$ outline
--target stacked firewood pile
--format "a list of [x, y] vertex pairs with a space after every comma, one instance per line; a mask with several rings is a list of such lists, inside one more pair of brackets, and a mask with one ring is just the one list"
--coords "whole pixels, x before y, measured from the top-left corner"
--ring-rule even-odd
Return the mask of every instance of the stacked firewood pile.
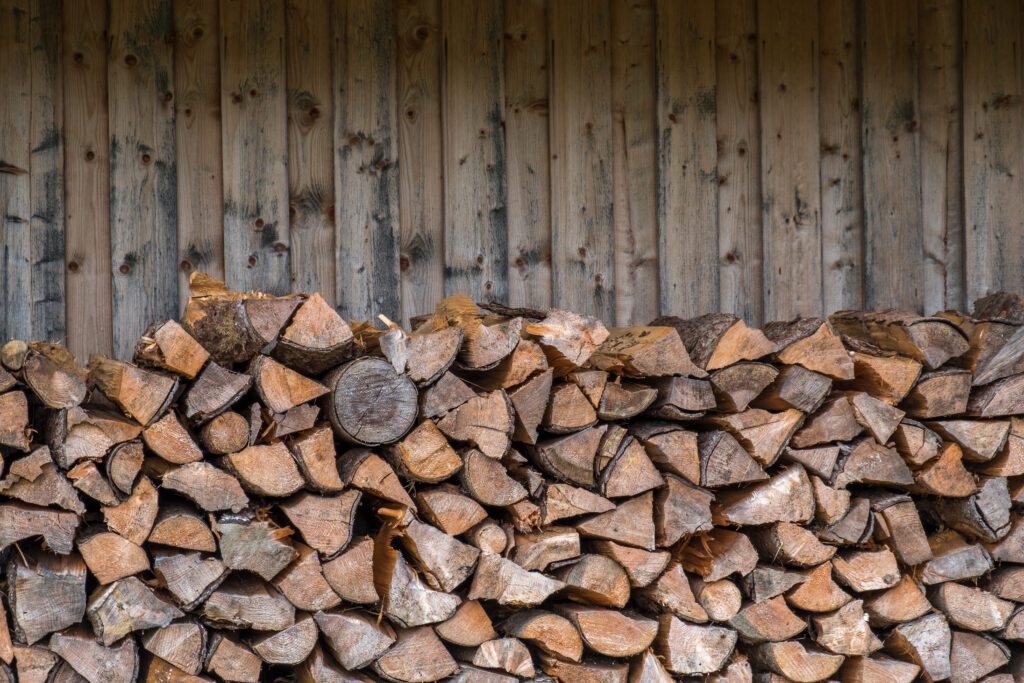
[[751, 328], [731, 315], [657, 319], [651, 326], [614, 329], [571, 312], [513, 309], [452, 296], [407, 332], [393, 324], [346, 323], [320, 296], [238, 295], [199, 275], [182, 321], [156, 323], [139, 342], [132, 362], [95, 357], [86, 372], [61, 346], [13, 341], [0, 348], [0, 532], [6, 600], [0, 611], [0, 680], [9, 681], [375, 681], [537, 681], [652, 683], [691, 677], [715, 681], [811, 681], [1014, 680], [1024, 669], [1024, 521], [1016, 509], [1024, 502], [1024, 298], [1000, 293], [977, 302], [973, 315], [848, 312]]

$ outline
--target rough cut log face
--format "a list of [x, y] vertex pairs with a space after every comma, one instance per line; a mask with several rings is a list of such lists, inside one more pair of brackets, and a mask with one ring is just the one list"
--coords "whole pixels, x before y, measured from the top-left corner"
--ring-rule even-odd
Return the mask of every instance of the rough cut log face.
[[408, 332], [395, 324], [348, 323], [318, 294], [283, 297], [235, 293], [199, 274], [182, 322], [155, 321], [127, 359], [93, 358], [86, 372], [58, 345], [13, 340], [0, 350], [0, 681], [259, 681], [289, 673], [298, 683], [360, 681], [513, 683], [517, 680], [646, 683], [705, 678], [710, 681], [1007, 681], [1024, 674], [1024, 463], [1024, 297], [1000, 293], [978, 303], [979, 315], [849, 311], [752, 327], [731, 314], [660, 318], [647, 326], [607, 329], [599, 320], [567, 311], [517, 308], [452, 296]]

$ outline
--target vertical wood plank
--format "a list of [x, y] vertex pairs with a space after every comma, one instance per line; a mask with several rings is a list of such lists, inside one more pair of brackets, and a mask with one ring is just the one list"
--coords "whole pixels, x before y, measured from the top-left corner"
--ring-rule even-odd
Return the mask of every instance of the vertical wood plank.
[[924, 311], [928, 312], [964, 307], [963, 190], [963, 138], [961, 100], [962, 91], [961, 52], [961, 4], [959, 0], [921, 0], [919, 10], [920, 51], [921, 163], [921, 182], [924, 264]]
[[220, 4], [222, 141], [224, 186], [224, 259], [227, 284], [238, 291], [255, 290], [282, 295], [291, 289], [287, 181], [287, 113], [285, 83], [284, 43], [285, 23], [284, 0], [222, 0]]
[[5, 101], [0, 110], [0, 219], [0, 294], [5, 305], [0, 308], [0, 331], [7, 338], [31, 339], [31, 305], [25, 294], [31, 287], [31, 251], [30, 228], [32, 179], [31, 174], [30, 134], [32, 110], [31, 78], [25, 78], [31, 67], [30, 8], [29, 0], [1, 0], [0, 5], [0, 89]]
[[923, 252], [919, 148], [919, 110], [917, 84], [917, 1], [894, 3], [883, 0], [864, 0], [863, 9], [862, 85], [865, 215], [865, 305], [869, 308], [893, 307], [919, 311], [923, 305]]
[[765, 319], [769, 321], [822, 313], [821, 231], [820, 210], [818, 99], [818, 4], [813, 0], [761, 0], [758, 10], [762, 148], [761, 163], [763, 214]]
[[550, 116], [553, 304], [610, 321], [614, 319], [613, 200], [611, 93], [610, 7], [605, 3], [593, 3], [582, 0], [563, 0], [549, 5], [549, 32], [551, 48]]
[[717, 213], [718, 177], [716, 139], [715, 10], [714, 0], [658, 0], [658, 119], [659, 197], [660, 305], [662, 313], [688, 317], [717, 310], [719, 298], [719, 243]]
[[31, 308], [32, 334], [33, 339], [62, 342], [66, 340], [64, 255], [65, 251], [64, 224], [64, 186], [63, 97], [61, 51], [61, 0], [33, 0], [31, 22], [31, 73], [32, 115], [30, 135], [31, 161]]
[[505, 0], [505, 40], [504, 63], [505, 85], [505, 120], [508, 190], [509, 303], [543, 308], [551, 305], [551, 215], [548, 102], [548, 48], [547, 3], [543, 0]]
[[286, 52], [288, 119], [288, 174], [292, 286], [297, 291], [320, 292], [331, 305], [335, 304], [334, 213], [333, 139], [332, 26], [332, 0], [287, 0]]
[[335, 186], [337, 209], [337, 293], [339, 309], [344, 317], [366, 320], [382, 313], [394, 319], [401, 317], [399, 255], [397, 136], [396, 132], [397, 70], [395, 61], [397, 33], [395, 4], [390, 0], [352, 0], [336, 7], [335, 82], [336, 105], [335, 134], [336, 157]]
[[820, 66], [819, 119], [821, 142], [820, 178], [821, 188], [822, 265], [822, 290], [824, 313], [863, 307], [863, 204], [861, 152], [860, 69], [857, 0], [834, 0], [820, 3], [819, 32], [821, 61]]
[[445, 224], [445, 293], [466, 293], [475, 299], [508, 301], [508, 251], [505, 140], [502, 118], [502, 38], [503, 10], [501, 0], [443, 0], [444, 63], [443, 68], [443, 113]]
[[107, 0], [65, 0], [63, 11], [63, 86], [64, 92], [66, 255], [67, 266], [66, 309], [69, 348], [82, 363], [92, 354], [112, 354], [112, 289], [109, 205], [109, 149], [107, 83]]
[[966, 217], [966, 275], [968, 304], [987, 293], [998, 290], [1021, 291], [1024, 287], [1024, 270], [1020, 267], [1024, 256], [1021, 153], [1024, 146], [1021, 109], [1021, 64], [1020, 60], [1021, 14], [1018, 0], [965, 0], [963, 4], [963, 54], [964, 206]]
[[204, 0], [175, 0], [175, 30], [174, 61], [176, 96], [175, 114], [178, 185], [178, 286], [179, 304], [182, 308], [189, 294], [188, 277], [196, 269], [220, 279], [224, 278], [223, 179], [222, 169], [219, 16], [217, 3]]
[[718, 240], [720, 310], [741, 316], [752, 324], [760, 324], [763, 318], [763, 296], [761, 204], [760, 187], [760, 134], [758, 108], [757, 21], [756, 0], [719, 0], [716, 5], [716, 91], [718, 158]]
[[653, 0], [612, 0], [612, 105], [613, 129], [615, 320], [618, 325], [645, 324], [659, 315], [659, 296], [657, 190], [655, 23]]
[[441, 75], [442, 51], [440, 0], [401, 0], [398, 9], [398, 85], [399, 202], [401, 249], [400, 257], [402, 320], [407, 321], [411, 316], [429, 313], [444, 295], [444, 195], [441, 106]]

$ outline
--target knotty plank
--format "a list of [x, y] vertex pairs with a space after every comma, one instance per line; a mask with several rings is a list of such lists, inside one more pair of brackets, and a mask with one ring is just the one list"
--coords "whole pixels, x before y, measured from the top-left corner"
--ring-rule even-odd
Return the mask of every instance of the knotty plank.
[[695, 0], [683, 2], [659, 0], [657, 49], [658, 91], [659, 197], [658, 202], [661, 312], [687, 317], [717, 310], [719, 301], [718, 181], [716, 138], [715, 6], [714, 0]]
[[1015, 0], [963, 0], [963, 102], [964, 202], [967, 235], [966, 244], [966, 298], [969, 303], [991, 291], [1003, 290], [1020, 291], [1024, 286], [1024, 271], [1020, 267], [1024, 254], [1021, 151], [1024, 144], [1021, 109], [1020, 57], [1021, 23], [1019, 3]]
[[856, 0], [836, 0], [819, 4], [820, 78], [819, 104], [822, 255], [822, 291], [824, 312], [863, 307], [863, 207], [860, 105], [860, 45], [857, 33], [858, 21]]
[[441, 107], [441, 79], [442, 47], [440, 0], [400, 0], [398, 8], [398, 88], [399, 204], [401, 251], [400, 259], [402, 320], [407, 321], [411, 316], [429, 313], [444, 295], [444, 194]]
[[895, 307], [912, 310], [921, 309], [923, 304], [923, 242], [919, 150], [918, 61], [916, 51], [918, 10], [916, 1], [893, 3], [883, 0], [865, 0], [863, 7], [862, 83], [865, 216], [865, 305], [869, 308]]
[[177, 210], [173, 99], [173, 64], [170, 38], [173, 33], [173, 12], [170, 0], [112, 0], [110, 4], [110, 51], [108, 60], [110, 159], [111, 262], [113, 266], [113, 339], [115, 356], [129, 358], [138, 339], [152, 321], [175, 317], [178, 311], [176, 214]]
[[178, 185], [178, 286], [179, 304], [183, 306], [189, 294], [188, 277], [193, 270], [205, 272], [220, 279], [224, 277], [223, 178], [221, 138], [221, 105], [219, 33], [219, 13], [217, 4], [201, 0], [175, 0], [175, 32], [174, 59], [176, 98], [176, 138]]
[[84, 363], [91, 354], [111, 355], [112, 351], [112, 278], [111, 271], [108, 110], [107, 87], [107, 0], [66, 0], [63, 7], [63, 68], [65, 165], [64, 169], [66, 261], [67, 265], [66, 308], [69, 349]]
[[286, 74], [288, 113], [288, 177], [292, 286], [296, 291], [319, 292], [334, 306], [336, 282], [334, 252], [334, 142], [331, 15], [333, 3], [329, 0], [286, 0]]
[[607, 4], [590, 3], [583, 0], [567, 0], [549, 4], [549, 37], [551, 45], [550, 124], [552, 219], [552, 272], [553, 304], [610, 321], [614, 318], [613, 201], [610, 51], [610, 9]]
[[505, 46], [504, 57], [505, 97], [504, 101], [508, 189], [509, 302], [513, 304], [543, 308], [551, 305], [551, 214], [549, 140], [547, 3], [542, 0], [505, 0]]
[[66, 340], [64, 255], [64, 187], [63, 96], [61, 50], [61, 0], [33, 0], [31, 7], [31, 82], [32, 114], [29, 143], [31, 151], [31, 211], [30, 218], [31, 316], [32, 338], [36, 339], [62, 342]]
[[337, 270], [337, 293], [339, 309], [346, 318], [367, 319], [382, 313], [396, 320], [401, 317], [399, 258], [397, 135], [396, 131], [397, 71], [395, 59], [397, 34], [396, 13], [393, 3], [373, 0], [353, 0], [336, 7], [334, 72], [336, 100], [335, 136], [336, 144], [335, 168]]
[[762, 235], [760, 185], [760, 136], [757, 89], [757, 13], [755, 0], [720, 0], [716, 5], [716, 88], [719, 185], [718, 189], [719, 289], [721, 310], [739, 315], [752, 324], [761, 324], [763, 317]]
[[761, 166], [763, 212], [765, 320], [785, 319], [798, 315], [816, 315], [822, 312], [821, 230], [820, 207], [818, 100], [818, 4], [812, 0], [763, 0], [758, 4], [761, 131], [762, 135]]
[[657, 316], [659, 309], [657, 190], [655, 27], [653, 0], [612, 0], [612, 88], [614, 236], [615, 320], [620, 325], [645, 324]]
[[507, 228], [505, 134], [502, 124], [502, 49], [503, 3], [499, 0], [443, 0], [443, 30], [445, 49], [443, 64], [443, 110], [445, 218], [445, 294], [461, 292], [478, 299], [508, 300], [508, 237]]
[[30, 8], [29, 0], [4, 0], [0, 5], [0, 90], [3, 94], [4, 104], [0, 109], [0, 215], [0, 276], [0, 294], [5, 305], [0, 308], [0, 332], [8, 338], [31, 339], [31, 305], [25, 294], [31, 287], [31, 250], [30, 229], [32, 177], [31, 172], [30, 134], [32, 110], [31, 78], [25, 78], [31, 69]]
[[224, 0], [220, 3], [222, 140], [224, 188], [224, 255], [227, 284], [236, 290], [256, 290], [282, 295], [291, 289], [289, 246], [287, 151], [287, 116], [284, 51], [285, 15], [284, 0]]

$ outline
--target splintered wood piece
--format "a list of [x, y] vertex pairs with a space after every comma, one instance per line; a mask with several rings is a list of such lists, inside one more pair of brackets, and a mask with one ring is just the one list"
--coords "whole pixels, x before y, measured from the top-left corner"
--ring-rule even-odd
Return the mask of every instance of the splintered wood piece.
[[951, 640], [950, 659], [950, 667], [953, 674], [951, 680], [957, 683], [980, 680], [988, 674], [1010, 662], [1011, 650], [1003, 643], [990, 636], [960, 631], [953, 631]]
[[804, 630], [808, 625], [790, 610], [782, 595], [759, 603], [748, 603], [733, 617], [729, 620], [729, 625], [736, 630], [742, 640], [748, 643], [776, 642], [791, 639]]
[[310, 653], [317, 642], [318, 632], [317, 626], [312, 616], [306, 615], [296, 620], [294, 625], [284, 630], [261, 637], [252, 642], [252, 649], [263, 661], [269, 664], [288, 665], [293, 666], [302, 662]]
[[384, 358], [362, 357], [335, 368], [323, 381], [330, 391], [327, 397], [325, 410], [338, 437], [350, 443], [372, 447], [397, 441], [414, 425], [418, 410], [416, 386], [408, 376], [396, 373], [393, 367]]
[[131, 576], [98, 589], [90, 597], [86, 612], [95, 634], [105, 646], [110, 646], [134, 631], [165, 627], [175, 619], [184, 617], [184, 613], [158, 595], [137, 577]]
[[273, 351], [274, 357], [289, 367], [303, 369], [311, 374], [317, 375], [336, 365], [345, 358], [354, 339], [351, 328], [332, 307], [318, 294], [314, 293], [300, 306], [281, 334]]
[[201, 424], [226, 411], [240, 399], [251, 387], [252, 377], [243, 373], [236, 373], [211, 361], [185, 393], [181, 402], [186, 419], [193, 424]]
[[[445, 372], [436, 382], [421, 393], [419, 401], [421, 415], [425, 418], [435, 419], [458, 407], [477, 395], [468, 384], [452, 372]], [[542, 416], [546, 404], [547, 398], [545, 394], [540, 411]]]
[[215, 557], [205, 558], [198, 552], [182, 553], [158, 550], [154, 552], [154, 562], [153, 571], [181, 607], [185, 610], [190, 611], [207, 598], [227, 576], [228, 571], [221, 561]]
[[827, 561], [816, 567], [805, 571], [802, 582], [791, 589], [785, 596], [786, 602], [793, 607], [804, 611], [816, 613], [831, 612], [839, 609], [848, 603], [852, 598], [836, 584], [832, 577], [832, 563]]
[[867, 622], [861, 599], [849, 603], [835, 612], [827, 615], [815, 615], [812, 619], [816, 642], [827, 650], [837, 654], [857, 656], [867, 655], [881, 648], [883, 644], [874, 634]]
[[520, 443], [535, 444], [538, 437], [538, 429], [545, 415], [552, 386], [554, 371], [550, 368], [508, 391], [508, 398], [512, 405], [515, 415], [512, 439]]
[[626, 657], [638, 654], [648, 648], [658, 634], [658, 622], [631, 612], [576, 605], [557, 605], [556, 610], [570, 621], [579, 631], [585, 645], [591, 650], [599, 654], [611, 657]]
[[536, 674], [529, 649], [518, 638], [499, 638], [482, 643], [475, 651], [472, 661], [474, 665], [491, 669], [498, 669], [517, 676], [526, 677], [532, 677]]
[[573, 528], [554, 526], [524, 533], [516, 533], [514, 537], [515, 542], [509, 558], [525, 569], [543, 571], [547, 569], [550, 564], [578, 557], [580, 553], [580, 541], [578, 533]]
[[210, 356], [209, 352], [176, 321], [170, 320], [150, 325], [136, 345], [133, 357], [134, 362], [140, 365], [150, 366], [169, 371], [191, 379], [197, 375]]
[[0, 395], [0, 445], [5, 446], [27, 452], [30, 448], [30, 435], [28, 401], [23, 391], [11, 391]]
[[330, 609], [342, 602], [340, 596], [334, 592], [324, 576], [319, 558], [315, 550], [301, 543], [295, 543], [294, 548], [298, 557], [287, 567], [274, 577], [272, 583], [297, 609], [312, 612]]
[[788, 522], [782, 522], [754, 530], [750, 534], [750, 538], [767, 561], [780, 562], [788, 566], [803, 567], [812, 567], [828, 560], [835, 554], [836, 549], [819, 542], [808, 528]]
[[291, 544], [285, 540], [290, 533], [289, 529], [278, 529], [267, 522], [227, 517], [220, 520], [216, 526], [219, 542], [221, 556], [225, 565], [231, 570], [252, 572], [269, 581], [284, 569], [298, 555]]
[[359, 490], [346, 490], [343, 494], [331, 496], [322, 496], [306, 492], [302, 492], [278, 505], [290, 522], [296, 527], [306, 543], [318, 551], [325, 558], [333, 557], [346, 547], [351, 540], [356, 511], [362, 495]]
[[80, 515], [85, 513], [86, 509], [70, 481], [57, 467], [53, 461], [48, 447], [43, 446], [34, 450], [31, 454], [10, 463], [7, 475], [0, 483], [0, 494], [28, 503], [41, 506], [56, 506]]
[[[21, 378], [43, 405], [52, 409], [67, 409], [81, 404], [87, 393], [85, 374], [78, 366], [73, 355], [64, 346], [52, 344], [36, 342], [31, 344], [21, 369]], [[4, 390], [14, 384], [8, 380], [3, 383], [9, 385]]]
[[597, 413], [592, 405], [577, 385], [570, 382], [560, 382], [552, 387], [549, 394], [549, 399], [542, 423], [544, 430], [551, 433], [560, 434], [571, 433], [592, 425], [597, 422]]
[[892, 405], [898, 404], [912, 388], [922, 371], [922, 364], [907, 357], [896, 355], [876, 355], [855, 350], [851, 355], [854, 365], [855, 377], [843, 386], [865, 392], [878, 399]]
[[139, 546], [149, 537], [157, 518], [158, 510], [158, 494], [156, 489], [147, 477], [141, 477], [131, 495], [122, 502], [114, 506], [103, 506], [102, 511], [107, 528]]
[[663, 573], [671, 558], [671, 554], [666, 551], [652, 552], [618, 544], [611, 541], [597, 540], [590, 543], [594, 551], [607, 556], [623, 567], [629, 579], [631, 586], [635, 588], [645, 587]]
[[189, 675], [197, 675], [202, 668], [205, 658], [207, 639], [206, 631], [200, 624], [193, 621], [181, 621], [158, 628], [144, 635], [141, 640], [144, 649]]
[[295, 622], [295, 611], [293, 606], [280, 594], [270, 586], [252, 577], [240, 577], [234, 574], [212, 592], [202, 605], [201, 615], [215, 628], [227, 628], [250, 629], [260, 631], [279, 631], [290, 627]]
[[72, 551], [75, 534], [81, 520], [75, 513], [38, 507], [17, 502], [0, 504], [0, 552], [12, 544], [27, 538], [41, 536], [49, 548], [57, 554], [66, 555]]
[[[287, 444], [307, 486], [322, 493], [332, 493], [342, 491], [344, 484], [339, 475], [336, 459], [336, 451], [331, 430], [325, 424], [292, 436]], [[248, 444], [242, 444], [242, 448], [236, 450], [241, 450]], [[214, 424], [215, 420], [208, 424]]]
[[463, 340], [463, 331], [455, 326], [430, 332], [409, 334], [406, 344], [407, 359], [406, 368], [409, 376], [419, 387], [432, 384], [447, 371], [455, 360]]
[[[447, 620], [434, 626], [436, 633], [444, 640], [455, 645], [465, 647], [475, 647], [498, 636], [487, 613], [477, 600], [466, 600], [459, 606], [454, 615]], [[524, 614], [524, 612], [517, 612], [513, 614]]]
[[749, 650], [748, 654], [755, 669], [771, 671], [797, 683], [807, 683], [826, 680], [836, 673], [845, 660], [843, 655], [834, 654], [812, 645], [806, 645], [801, 641], [787, 641], [776, 643], [764, 643]]
[[817, 318], [797, 318], [790, 321], [771, 322], [763, 328], [763, 333], [778, 348], [775, 357], [779, 362], [788, 365], [800, 364], [809, 370], [823, 374], [838, 380], [854, 379], [854, 366], [845, 349], [839, 336], [828, 321]]
[[1014, 608], [1013, 603], [999, 598], [987, 591], [953, 582], [945, 582], [932, 591], [931, 600], [932, 604], [944, 613], [950, 625], [975, 631], [992, 631], [1004, 628]]
[[1009, 533], [1011, 520], [1011, 501], [1007, 485], [1007, 479], [1003, 477], [980, 477], [978, 490], [967, 498], [933, 500], [932, 505], [943, 522], [950, 527], [979, 540], [992, 543], [1000, 540]]
[[698, 440], [698, 448], [701, 465], [701, 485], [712, 488], [767, 479], [768, 475], [731, 434], [722, 430], [699, 433]]
[[234, 475], [245, 490], [251, 494], [268, 497], [287, 497], [299, 490], [305, 483], [290, 452], [284, 443], [278, 442], [273, 444], [250, 446], [240, 452], [224, 455], [221, 461], [225, 468]]
[[507, 471], [500, 461], [491, 458], [474, 448], [463, 451], [460, 479], [467, 493], [475, 500], [483, 505], [498, 506], [508, 506], [524, 499], [528, 495], [526, 489], [517, 481], [508, 475]]
[[706, 582], [698, 577], [690, 577], [690, 584], [695, 598], [712, 621], [721, 622], [730, 620], [740, 611], [742, 604], [742, 595], [740, 589], [731, 581], [726, 579], [710, 582]]
[[78, 555], [58, 556], [40, 551], [30, 553], [24, 560], [18, 553], [7, 567], [6, 575], [12, 627], [16, 639], [31, 646], [48, 634], [80, 623], [85, 617], [87, 568]]
[[472, 398], [450, 412], [438, 421], [437, 427], [452, 440], [464, 442], [476, 448], [489, 457], [500, 460], [509, 449], [514, 428], [514, 420], [512, 404], [504, 391], [498, 390], [484, 395]]
[[992, 556], [979, 544], [968, 544], [958, 532], [946, 529], [928, 538], [934, 559], [924, 565], [920, 578], [925, 585], [933, 585], [946, 581], [976, 578], [987, 573], [993, 566]]
[[849, 512], [851, 504], [851, 495], [849, 491], [830, 487], [817, 476], [812, 475], [810, 478], [815, 500], [815, 519], [823, 524], [830, 525], [834, 524], [840, 520]]
[[145, 429], [142, 434], [143, 440], [147, 447], [158, 456], [173, 464], [183, 464], [203, 460], [203, 453], [191, 435], [179, 419], [175, 412], [169, 411], [164, 416]]
[[414, 519], [406, 526], [401, 540], [404, 548], [412, 555], [429, 585], [436, 590], [451, 592], [465, 581], [472, 572], [479, 554], [479, 550], [463, 543], [430, 525], [422, 523]]
[[583, 641], [578, 630], [569, 619], [547, 611], [534, 609], [516, 612], [501, 624], [502, 632], [530, 644], [546, 654], [574, 662], [580, 662], [583, 652]]
[[808, 580], [808, 576], [799, 572], [786, 569], [782, 567], [764, 564], [756, 567], [751, 573], [744, 577], [741, 583], [743, 590], [747, 597], [755, 602], [761, 602], [783, 594]]
[[648, 456], [642, 444], [628, 435], [613, 458], [602, 468], [599, 479], [599, 488], [601, 493], [608, 498], [630, 497], [661, 486], [666, 483]]
[[762, 331], [748, 327], [742, 319], [735, 315], [724, 313], [710, 313], [687, 320], [673, 316], [665, 316], [652, 321], [651, 325], [668, 326], [675, 328], [683, 341], [690, 356], [696, 365], [709, 371], [726, 367], [745, 360], [755, 360], [771, 354], [776, 350], [775, 344], [768, 340]]
[[394, 644], [396, 639], [395, 632], [387, 622], [380, 622], [372, 616], [359, 611], [347, 610], [339, 612], [318, 612], [313, 616], [325, 642], [340, 665], [349, 671], [366, 667], [376, 660]]
[[977, 491], [977, 484], [974, 477], [963, 465], [961, 447], [954, 443], [948, 442], [943, 444], [938, 457], [930, 460], [914, 473], [915, 484], [914, 490], [944, 497], [964, 497], [969, 496]]
[[324, 563], [323, 568], [324, 577], [336, 593], [345, 601], [357, 604], [371, 604], [376, 602], [378, 598], [373, 579], [373, 538], [362, 536], [352, 540], [347, 549], [331, 561]]
[[679, 561], [683, 568], [690, 572], [698, 574], [706, 581], [717, 581], [736, 573], [742, 576], [749, 574], [758, 563], [758, 554], [750, 540], [745, 534], [715, 527], [712, 531], [696, 535], [687, 545], [676, 551]]
[[591, 554], [584, 554], [575, 562], [560, 569], [555, 575], [566, 584], [566, 594], [570, 599], [581, 603], [619, 608], [624, 608], [630, 597], [630, 583], [624, 569], [613, 560], [603, 555]]
[[662, 471], [677, 475], [695, 484], [700, 483], [700, 463], [697, 442], [697, 433], [681, 429], [676, 424], [665, 422], [644, 422], [630, 424], [630, 432], [644, 447], [652, 462]]
[[417, 491], [416, 504], [427, 520], [448, 534], [455, 536], [463, 533], [487, 517], [486, 510], [478, 503], [453, 486], [444, 484], [435, 487]]
[[283, 413], [301, 404], [314, 400], [327, 393], [327, 388], [318, 382], [307, 377], [264, 355], [256, 355], [249, 365], [248, 372], [253, 378], [253, 384], [260, 399], [269, 411], [276, 413]]
[[753, 402], [756, 407], [771, 410], [779, 410], [796, 409], [806, 413], [813, 413], [822, 403], [832, 388], [832, 380], [827, 376], [809, 370], [799, 365], [788, 365], [782, 367], [775, 379]]
[[451, 617], [461, 601], [459, 596], [434, 590], [423, 583], [401, 554], [396, 552], [394, 568], [383, 587], [385, 593], [381, 596], [382, 610], [385, 616], [399, 627], [406, 628], [441, 622]]
[[907, 496], [895, 495], [884, 495], [873, 499], [872, 508], [875, 514], [875, 539], [886, 541], [902, 564], [912, 566], [931, 560], [933, 556], [915, 502]]
[[774, 413], [754, 408], [740, 413], [725, 415], [716, 415], [708, 418], [707, 422], [727, 431], [737, 440], [758, 463], [767, 467], [775, 463], [804, 420], [804, 414], [798, 410], [792, 409]]
[[277, 440], [294, 433], [312, 429], [316, 424], [320, 410], [318, 406], [311, 404], [301, 404], [283, 413], [267, 413], [262, 416], [267, 425], [262, 435], [269, 440]]
[[131, 493], [144, 461], [144, 456], [142, 445], [137, 441], [130, 441], [113, 447], [105, 462], [107, 475], [111, 483], [122, 493], [127, 494]]
[[710, 380], [717, 404], [718, 409], [732, 413], [744, 412], [750, 403], [774, 382], [780, 371], [768, 363], [752, 362], [743, 362], [720, 369], [711, 374]]
[[929, 369], [938, 368], [948, 360], [966, 353], [969, 349], [968, 337], [951, 321], [938, 317], [925, 318], [912, 313], [889, 310], [879, 312], [857, 311], [841, 311], [830, 316], [830, 322], [840, 334], [872, 344], [886, 351], [894, 352], [921, 362]]
[[791, 444], [794, 448], [806, 448], [832, 442], [850, 441], [863, 431], [861, 424], [857, 421], [855, 412], [848, 396], [841, 394], [825, 401], [820, 409], [807, 418], [803, 425], [792, 437]]
[[695, 598], [688, 577], [679, 563], [673, 561], [667, 569], [648, 586], [643, 588], [635, 593], [639, 603], [654, 612], [669, 612], [688, 622], [701, 623], [707, 622], [709, 617], [705, 609]]
[[565, 584], [537, 572], [528, 571], [513, 562], [493, 553], [482, 552], [467, 597], [470, 600], [482, 599], [495, 600], [501, 605], [530, 607], [538, 605], [543, 602], [554, 593], [563, 589]]
[[395, 470], [408, 479], [428, 483], [437, 483], [454, 475], [462, 466], [462, 460], [433, 421], [428, 419], [424, 421], [404, 437], [401, 441], [386, 448], [383, 452]]
[[[200, 515], [189, 506], [180, 504], [166, 504], [160, 511], [146, 541], [189, 550], [208, 552], [215, 552], [218, 546], [212, 532]], [[119, 530], [111, 527], [115, 531]]]
[[78, 549], [90, 571], [103, 586], [112, 582], [150, 569], [149, 559], [145, 551], [138, 545], [112, 532], [99, 532], [78, 541]]
[[416, 507], [392, 468], [384, 459], [367, 449], [359, 447], [348, 451], [340, 458], [340, 466], [335, 469], [343, 483], [370, 494], [380, 499], [415, 509]]
[[166, 410], [175, 396], [178, 386], [178, 379], [174, 376], [140, 368], [132, 364], [99, 356], [90, 358], [89, 379], [109, 399], [122, 409], [126, 415], [144, 426], [149, 424]]
[[890, 633], [885, 642], [886, 649], [898, 657], [907, 659], [922, 668], [922, 673], [934, 680], [942, 680], [950, 677], [951, 673], [950, 651], [951, 647], [951, 633], [947, 622], [943, 615], [938, 613], [931, 613], [914, 621], [898, 625]]
[[584, 316], [566, 310], [550, 309], [542, 321], [526, 323], [523, 330], [535, 338], [547, 357], [550, 364], [562, 375], [584, 365], [608, 337], [609, 333], [601, 321], [595, 318]]
[[895, 556], [886, 547], [878, 550], [855, 550], [842, 552], [833, 559], [833, 569], [838, 580], [856, 592], [888, 589], [899, 582], [900, 575]]
[[738, 526], [771, 524], [777, 522], [808, 522], [814, 517], [815, 501], [810, 481], [804, 468], [797, 464], [789, 467], [766, 481], [742, 490], [721, 492], [717, 495], [712, 512], [712, 519], [715, 525], [733, 524]]
[[850, 402], [853, 408], [855, 417], [860, 424], [881, 444], [887, 444], [896, 429], [905, 415], [905, 412], [866, 393], [856, 392], [850, 396]]
[[534, 452], [536, 465], [555, 478], [584, 486], [593, 486], [595, 482], [595, 459], [603, 437], [607, 430], [607, 425], [597, 425], [572, 434], [539, 442]]
[[591, 366], [616, 374], [631, 377], [657, 377], [673, 375], [704, 377], [706, 373], [693, 364], [679, 335], [675, 328], [664, 326], [613, 328], [607, 338], [590, 358]]
[[395, 645], [373, 663], [373, 670], [386, 679], [403, 683], [440, 681], [456, 673], [460, 668], [430, 627], [425, 626], [420, 628], [399, 630]]
[[214, 674], [226, 681], [245, 683], [255, 683], [259, 681], [262, 667], [262, 660], [246, 646], [220, 633], [216, 633], [212, 636], [205, 666], [206, 671]]
[[658, 395], [656, 389], [639, 384], [614, 382], [607, 384], [598, 406], [597, 416], [603, 421], [618, 421], [632, 419], [644, 411], [654, 402]]
[[653, 649], [669, 672], [680, 675], [692, 675], [712, 673], [721, 669], [726, 663], [735, 648], [737, 637], [736, 632], [731, 629], [720, 627], [688, 624], [666, 613], [659, 618], [659, 627]]
[[[971, 381], [971, 372], [961, 369], [949, 368], [923, 374], [915, 386], [901, 404], [909, 416], [917, 418], [939, 418], [968, 412], [968, 400], [971, 395], [970, 387]], [[986, 411], [969, 413], [985, 417], [1002, 414], [997, 412], [990, 414]]]
[[248, 421], [241, 414], [228, 410], [209, 421], [201, 428], [199, 436], [204, 448], [209, 452], [216, 455], [231, 453], [242, 450], [248, 445], [249, 427]]
[[587, 514], [608, 512], [615, 509], [614, 503], [585, 489], [563, 484], [549, 484], [545, 489], [543, 501], [543, 524], [550, 524], [559, 520]]
[[708, 491], [692, 485], [677, 477], [665, 475], [665, 486], [655, 491], [653, 514], [654, 518], [656, 546], [667, 547], [674, 545], [682, 536], [712, 529], [711, 504], [715, 497]]
[[717, 407], [711, 383], [706, 380], [672, 376], [655, 379], [651, 382], [658, 391], [658, 396], [649, 409], [649, 413], [658, 418], [676, 421], [692, 420], [703, 416], [705, 412]]
[[127, 637], [118, 647], [107, 647], [95, 641], [86, 630], [74, 630], [55, 634], [49, 640], [49, 649], [60, 657], [84, 679], [90, 683], [131, 683], [136, 680], [139, 666], [136, 640]]
[[656, 534], [653, 516], [653, 496], [649, 491], [641, 495], [624, 501], [614, 509], [584, 520], [575, 526], [582, 537], [609, 540], [653, 551], [656, 547]]
[[964, 457], [969, 460], [979, 462], [988, 461], [995, 457], [1004, 447], [1009, 436], [1011, 424], [1009, 420], [964, 420], [952, 419], [929, 422], [928, 426], [946, 438], [958, 444], [963, 450]]

